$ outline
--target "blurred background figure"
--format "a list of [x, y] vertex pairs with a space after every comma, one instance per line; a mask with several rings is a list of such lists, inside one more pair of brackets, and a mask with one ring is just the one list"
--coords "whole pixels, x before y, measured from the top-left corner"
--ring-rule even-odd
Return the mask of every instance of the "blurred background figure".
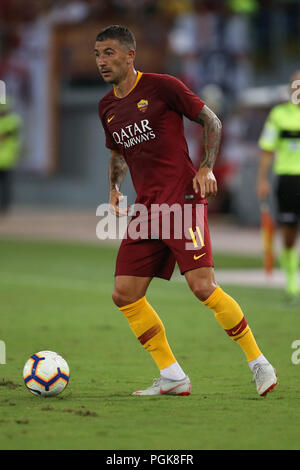
[[21, 120], [18, 114], [13, 110], [11, 100], [6, 96], [6, 104], [0, 104], [0, 215], [8, 212], [12, 202], [12, 177], [14, 168], [19, 158], [21, 146]]
[[269, 171], [275, 154], [273, 170], [277, 177], [276, 186], [276, 196], [278, 208], [278, 221], [281, 227], [283, 243], [283, 247], [280, 258], [281, 266], [286, 276], [286, 293], [293, 297], [299, 293], [298, 273], [299, 263], [299, 257], [296, 245], [300, 212], [300, 95], [300, 70], [293, 74], [290, 80], [290, 100], [272, 108], [265, 123], [262, 134], [259, 140], [259, 145], [262, 151], [258, 169], [257, 194], [260, 201], [265, 201], [271, 194], [271, 185], [269, 181]]

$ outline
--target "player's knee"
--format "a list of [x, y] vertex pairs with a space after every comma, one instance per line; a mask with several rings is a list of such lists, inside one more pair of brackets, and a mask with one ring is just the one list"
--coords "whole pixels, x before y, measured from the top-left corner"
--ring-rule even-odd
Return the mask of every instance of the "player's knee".
[[112, 294], [112, 299], [114, 303], [117, 307], [122, 307], [126, 305], [127, 305], [125, 296], [121, 292], [116, 289], [115, 288]]
[[190, 287], [195, 296], [200, 300], [203, 301], [207, 300], [207, 299], [213, 292], [216, 289], [217, 285], [212, 281], [207, 279], [203, 279], [200, 281], [198, 280], [191, 284]]
[[120, 308], [130, 304], [136, 301], [140, 297], [132, 295], [131, 295], [125, 290], [117, 288], [115, 288], [112, 294], [112, 299], [115, 305]]

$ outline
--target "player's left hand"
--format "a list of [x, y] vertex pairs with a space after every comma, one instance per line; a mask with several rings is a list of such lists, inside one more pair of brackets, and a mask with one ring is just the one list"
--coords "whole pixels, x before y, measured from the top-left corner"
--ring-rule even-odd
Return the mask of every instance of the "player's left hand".
[[131, 206], [129, 206], [125, 208], [120, 208], [120, 204], [124, 199], [124, 197], [122, 193], [117, 189], [112, 189], [110, 192], [109, 204], [111, 213], [112, 213], [118, 217], [127, 216], [131, 208]]
[[193, 188], [196, 193], [200, 192], [201, 197], [203, 198], [211, 196], [216, 196], [217, 192], [217, 182], [213, 173], [210, 168], [200, 168], [197, 173], [193, 179]]

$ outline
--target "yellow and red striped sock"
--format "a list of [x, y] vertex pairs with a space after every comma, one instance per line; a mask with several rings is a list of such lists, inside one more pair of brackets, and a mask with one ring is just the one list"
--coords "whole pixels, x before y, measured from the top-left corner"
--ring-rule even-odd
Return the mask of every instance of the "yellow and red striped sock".
[[218, 286], [210, 296], [202, 303], [213, 310], [216, 319], [230, 337], [240, 345], [249, 361], [256, 359], [261, 353], [250, 328], [242, 311], [238, 303]]
[[127, 319], [129, 323], [130, 327], [141, 344], [150, 353], [160, 370], [165, 368], [176, 362], [176, 360], [167, 341], [164, 325], [155, 311], [144, 296], [135, 302], [119, 308]]

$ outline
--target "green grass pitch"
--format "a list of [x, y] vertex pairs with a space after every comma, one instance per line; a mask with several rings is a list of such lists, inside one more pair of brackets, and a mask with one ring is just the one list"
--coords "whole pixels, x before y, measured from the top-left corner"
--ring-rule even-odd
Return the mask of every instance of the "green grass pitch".
[[[212, 313], [194, 297], [185, 282], [154, 280], [151, 285], [147, 297], [162, 318], [166, 328], [168, 339], [177, 358], [192, 380], [192, 394], [188, 397], [133, 397], [130, 393], [143, 386], [149, 386], [158, 373], [150, 356], [140, 345], [129, 328], [127, 321], [113, 304], [111, 298], [116, 248], [81, 244], [0, 240], [0, 339], [6, 343], [6, 364], [0, 364], [0, 449], [69, 449], [142, 450], [299, 449], [299, 414], [300, 367], [292, 363], [292, 342], [300, 338], [299, 322], [300, 306], [285, 307], [281, 290], [248, 287], [222, 286], [238, 300], [262, 350], [277, 369], [280, 384], [265, 399], [258, 396], [244, 354], [237, 345], [229, 339], [215, 320]], [[23, 365], [30, 355], [44, 349], [54, 350], [63, 355], [69, 364], [71, 372], [70, 384], [62, 394], [53, 398], [43, 398], [32, 395], [24, 386], [22, 375]], [[261, 260], [215, 255], [216, 268], [249, 266], [258, 267]]]

